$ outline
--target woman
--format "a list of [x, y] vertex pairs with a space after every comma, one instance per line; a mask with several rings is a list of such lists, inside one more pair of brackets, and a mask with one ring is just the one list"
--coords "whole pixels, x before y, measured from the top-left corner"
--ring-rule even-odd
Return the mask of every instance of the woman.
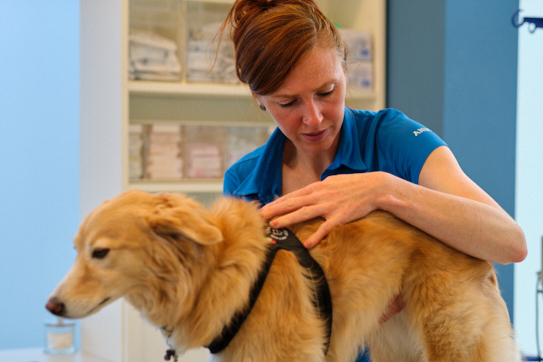
[[[398, 111], [389, 109], [376, 113], [345, 108], [346, 70], [346, 49], [336, 28], [319, 10], [312, 0], [237, 0], [223, 25], [232, 29], [238, 77], [250, 86], [253, 96], [262, 110], [269, 112], [278, 127], [265, 145], [241, 159], [225, 173], [224, 194], [260, 201], [263, 205], [260, 216], [269, 220], [272, 227], [278, 228], [317, 217], [326, 219], [317, 232], [304, 242], [310, 249], [323, 239], [334, 226], [358, 219], [377, 209], [384, 210], [430, 234], [455, 249], [478, 258], [504, 264], [523, 261], [527, 253], [523, 232], [515, 222], [495, 201], [464, 174], [451, 151], [438, 136]], [[402, 309], [402, 300], [401, 296], [389, 306], [392, 314]]]

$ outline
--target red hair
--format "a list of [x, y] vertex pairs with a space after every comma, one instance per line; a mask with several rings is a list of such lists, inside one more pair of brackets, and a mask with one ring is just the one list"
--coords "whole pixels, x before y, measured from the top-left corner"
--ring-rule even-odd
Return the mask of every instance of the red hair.
[[335, 48], [342, 59], [344, 70], [346, 66], [346, 51], [345, 46], [335, 26], [318, 8], [313, 0], [237, 0], [231, 9], [220, 31], [219, 36], [228, 28], [231, 32], [231, 37], [234, 43], [237, 76], [244, 83], [248, 84], [253, 92], [257, 95], [267, 95], [279, 88], [292, 69], [316, 46], [327, 48]]

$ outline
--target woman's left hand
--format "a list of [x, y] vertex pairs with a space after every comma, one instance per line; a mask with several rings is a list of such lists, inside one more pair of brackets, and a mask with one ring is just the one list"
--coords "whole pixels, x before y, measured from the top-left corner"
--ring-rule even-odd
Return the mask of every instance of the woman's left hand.
[[260, 212], [261, 216], [267, 220], [273, 219], [269, 225], [275, 228], [279, 228], [320, 217], [325, 219], [316, 232], [307, 239], [304, 244], [308, 249], [316, 245], [336, 226], [348, 223], [363, 217], [377, 208], [377, 200], [387, 194], [383, 192], [393, 175], [381, 172], [370, 172], [372, 173], [338, 175], [329, 177], [322, 181], [311, 184], [303, 188], [288, 194], [264, 206]]

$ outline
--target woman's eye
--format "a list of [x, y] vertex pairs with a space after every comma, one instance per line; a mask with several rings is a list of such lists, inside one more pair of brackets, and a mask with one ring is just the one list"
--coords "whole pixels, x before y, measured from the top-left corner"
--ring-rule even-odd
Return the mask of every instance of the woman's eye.
[[101, 259], [105, 258], [105, 256], [109, 253], [110, 249], [97, 249], [92, 252], [92, 258]]
[[278, 103], [280, 107], [286, 108], [294, 104], [295, 102], [295, 100], [293, 100], [287, 103]]
[[[296, 100], [297, 99], [292, 100], [292, 101], [285, 103], [278, 102], [278, 105], [283, 108], [286, 108], [291, 106], [295, 104]], [[332, 90], [326, 92], [318, 93], [317, 94], [318, 97], [325, 97], [329, 96], [333, 94], [335, 90], [335, 88], [330, 89]]]
[[335, 88], [327, 92], [321, 93], [319, 93], [319, 96], [324, 97], [329, 96], [334, 92]]

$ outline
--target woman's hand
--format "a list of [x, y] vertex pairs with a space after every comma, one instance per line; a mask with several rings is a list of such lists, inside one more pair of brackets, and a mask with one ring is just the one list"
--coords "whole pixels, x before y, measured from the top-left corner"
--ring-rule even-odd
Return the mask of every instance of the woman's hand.
[[263, 218], [270, 221], [270, 227], [279, 228], [319, 217], [326, 219], [316, 232], [307, 239], [304, 244], [308, 248], [315, 247], [334, 227], [341, 224], [345, 224], [363, 217], [377, 208], [379, 198], [387, 196], [386, 189], [394, 175], [381, 172], [373, 172], [361, 174], [351, 174], [331, 176], [322, 181], [314, 183], [284, 196], [266, 205], [261, 209], [260, 213]]

